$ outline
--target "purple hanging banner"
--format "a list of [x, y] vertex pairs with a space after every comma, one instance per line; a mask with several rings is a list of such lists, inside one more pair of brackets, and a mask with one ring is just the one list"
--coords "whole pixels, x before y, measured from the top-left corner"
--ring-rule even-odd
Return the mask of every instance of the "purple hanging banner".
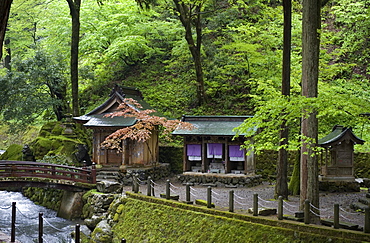
[[229, 145], [229, 157], [244, 157], [244, 149], [241, 150], [240, 146], [238, 145]]
[[222, 144], [220, 143], [208, 143], [208, 155], [212, 155], [221, 156], [223, 155], [223, 151]]
[[187, 156], [195, 156], [200, 157], [201, 155], [201, 145], [199, 144], [188, 144], [187, 147]]

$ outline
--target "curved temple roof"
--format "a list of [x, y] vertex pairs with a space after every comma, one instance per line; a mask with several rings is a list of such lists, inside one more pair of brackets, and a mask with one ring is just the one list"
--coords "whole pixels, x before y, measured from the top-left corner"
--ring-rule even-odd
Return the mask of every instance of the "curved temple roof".
[[176, 130], [171, 134], [175, 135], [194, 135], [217, 136], [233, 136], [236, 134], [233, 129], [241, 125], [245, 119], [251, 118], [251, 116], [183, 116], [182, 121], [191, 123], [196, 128], [188, 130], [179, 130], [181, 129]]
[[110, 117], [105, 115], [109, 114], [118, 110], [118, 106], [123, 102], [124, 102], [124, 98], [132, 98], [139, 102], [142, 105], [143, 109], [152, 109], [143, 99], [141, 94], [139, 90], [133, 88], [125, 87], [121, 88], [117, 86], [112, 90], [109, 98], [102, 104], [90, 112], [84, 115], [77, 117], [72, 117], [76, 122], [83, 123], [87, 127], [125, 127], [134, 125], [136, 123], [136, 119], [132, 117], [124, 117], [120, 116]]
[[326, 136], [318, 140], [318, 145], [324, 147], [331, 146], [336, 144], [344, 140], [349, 140], [353, 141], [354, 144], [363, 144], [365, 141], [359, 138], [354, 134], [350, 128], [347, 128], [340, 125], [336, 125], [335, 127], [334, 125], [332, 132]]

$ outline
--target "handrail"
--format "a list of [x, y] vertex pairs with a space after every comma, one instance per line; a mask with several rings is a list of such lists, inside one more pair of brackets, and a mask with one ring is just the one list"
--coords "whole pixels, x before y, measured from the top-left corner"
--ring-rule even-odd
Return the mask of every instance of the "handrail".
[[10, 161], [0, 160], [0, 177], [36, 177], [56, 179], [67, 180], [77, 182], [92, 184], [96, 184], [96, 171], [95, 164], [92, 165], [91, 169], [85, 167], [81, 168], [63, 165], [52, 164], [48, 163], [44, 163], [29, 161]]

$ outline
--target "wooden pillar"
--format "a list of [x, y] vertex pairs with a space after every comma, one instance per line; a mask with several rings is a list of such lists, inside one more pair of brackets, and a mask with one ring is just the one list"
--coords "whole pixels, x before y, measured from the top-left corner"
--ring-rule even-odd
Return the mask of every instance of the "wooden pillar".
[[226, 139], [225, 148], [225, 173], [230, 173], [230, 166], [229, 153], [229, 149], [228, 145], [229, 147], [228, 139]]
[[186, 154], [187, 154], [187, 147], [186, 136], [184, 136], [183, 139], [184, 148], [183, 151], [183, 172], [187, 171], [189, 170], [189, 166], [188, 163], [190, 162], [188, 162]]
[[202, 153], [202, 171], [203, 173], [206, 172], [206, 168], [207, 170], [206, 165], [207, 157], [206, 150], [207, 152], [206, 148], [206, 144], [203, 136], [202, 139], [202, 145], [201, 147], [202, 151], [201, 155]]

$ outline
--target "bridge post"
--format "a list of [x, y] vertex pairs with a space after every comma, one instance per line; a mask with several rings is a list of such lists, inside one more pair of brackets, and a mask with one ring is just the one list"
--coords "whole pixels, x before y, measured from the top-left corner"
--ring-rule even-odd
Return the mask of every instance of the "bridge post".
[[39, 229], [38, 227], [39, 231], [38, 240], [39, 243], [43, 243], [43, 214], [41, 211], [39, 214]]
[[76, 224], [75, 229], [75, 243], [80, 243], [80, 225], [78, 224]]
[[16, 214], [16, 202], [12, 202], [12, 215], [11, 230], [11, 242], [15, 242], [15, 230]]
[[95, 162], [93, 162], [92, 165], [91, 174], [91, 178], [92, 184], [96, 184], [96, 169]]

